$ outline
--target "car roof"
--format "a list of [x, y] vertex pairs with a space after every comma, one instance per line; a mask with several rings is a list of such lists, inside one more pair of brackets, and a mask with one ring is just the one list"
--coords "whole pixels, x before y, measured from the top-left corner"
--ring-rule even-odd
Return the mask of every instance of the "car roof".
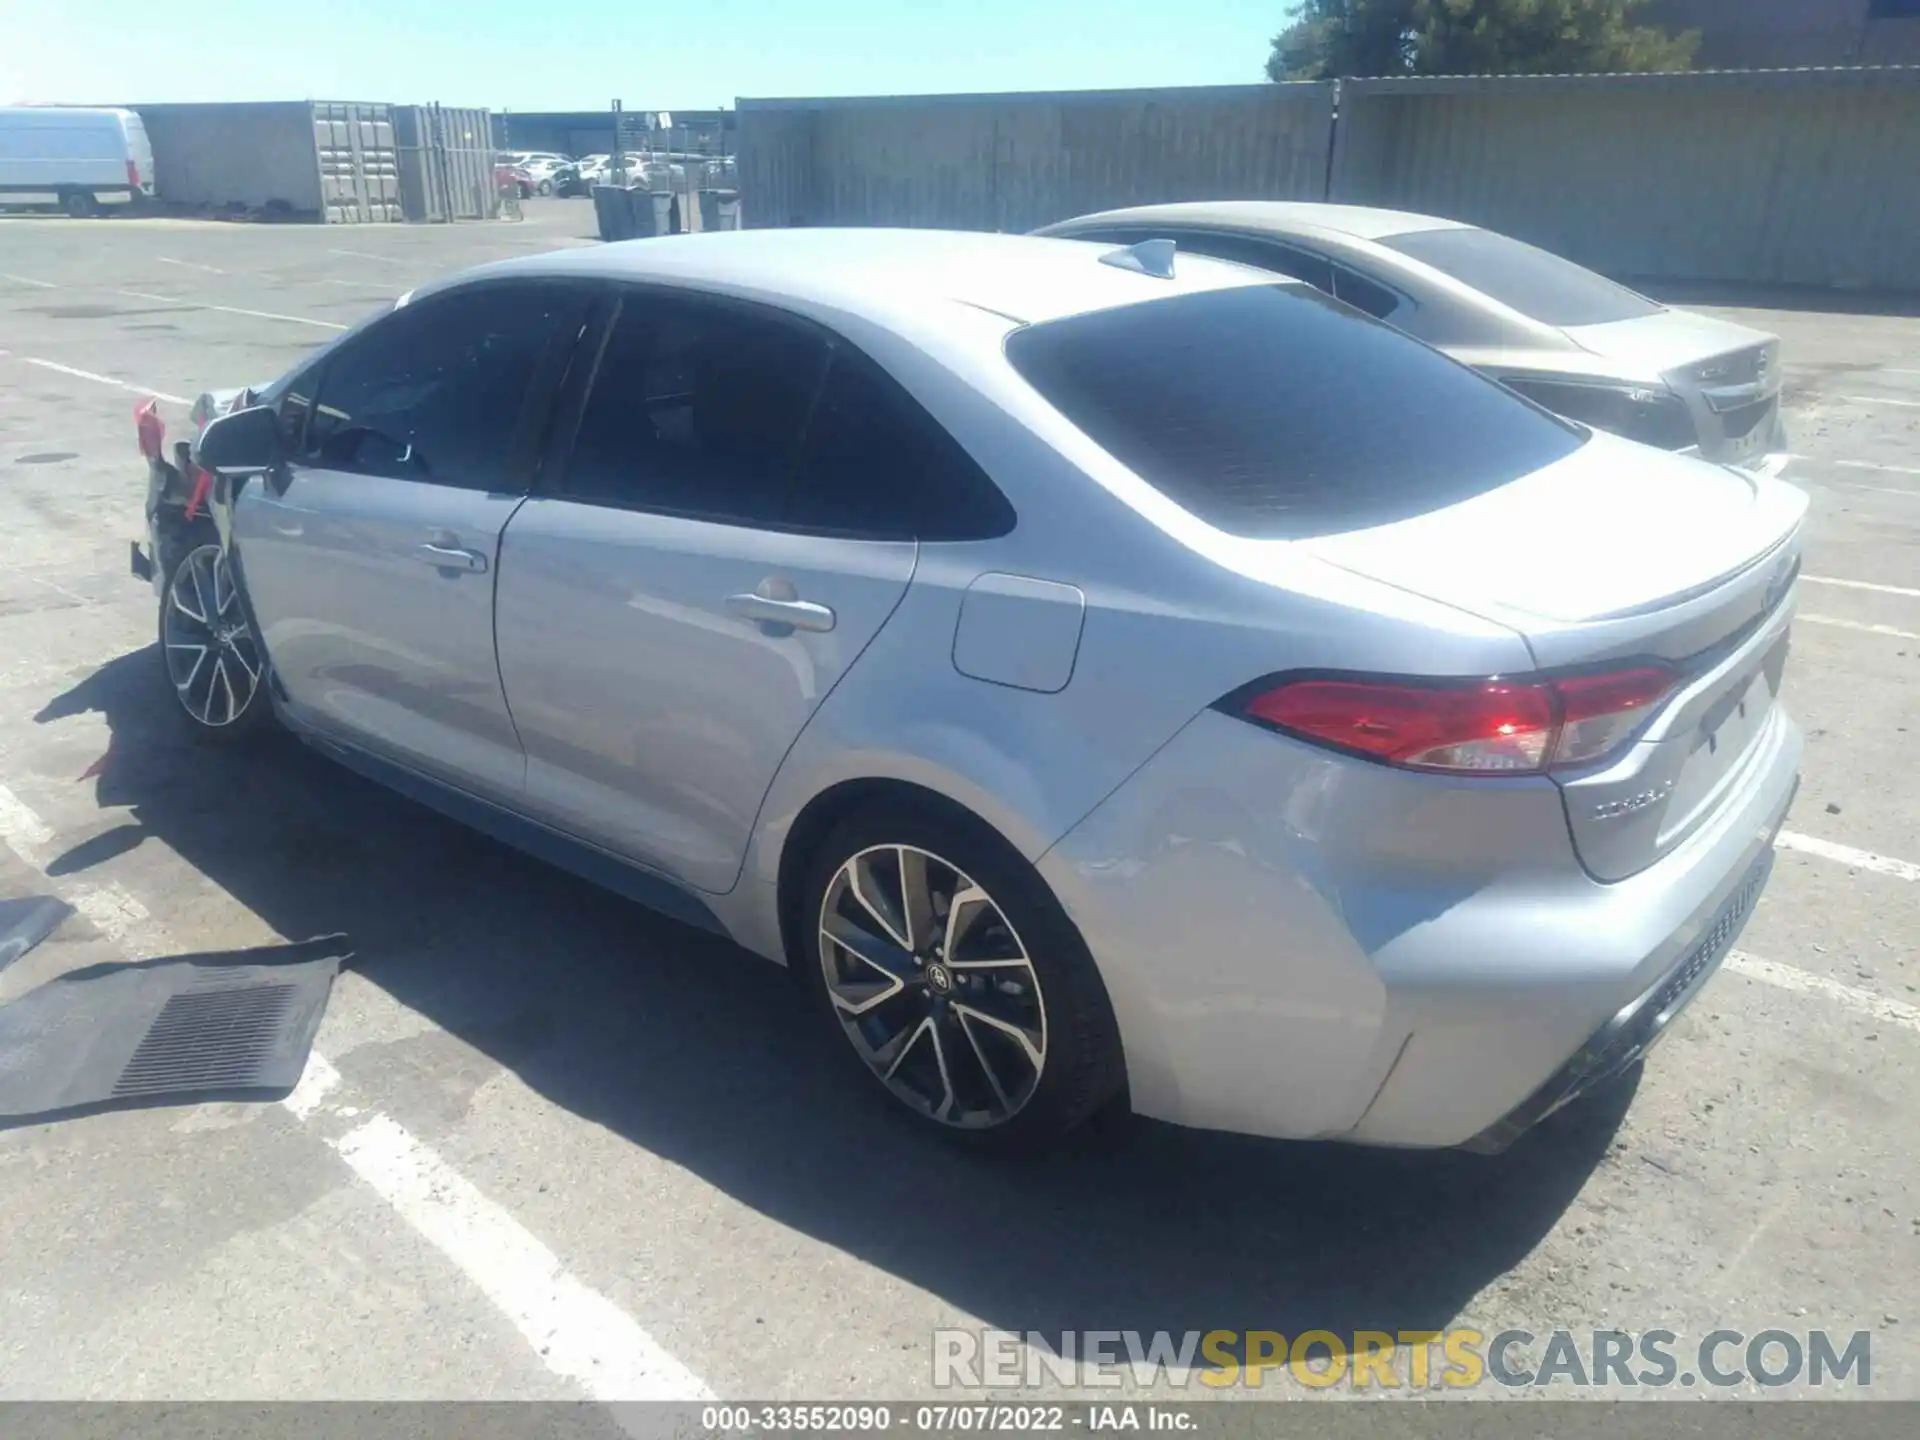
[[1245, 230], [1286, 232], [1306, 229], [1344, 234], [1367, 241], [1416, 231], [1471, 228], [1451, 220], [1411, 212], [1329, 203], [1266, 201], [1201, 201], [1133, 207], [1080, 216], [1059, 223], [1076, 226], [1087, 223], [1178, 223]]
[[878, 319], [905, 311], [923, 320], [931, 303], [953, 302], [1018, 323], [1038, 322], [1180, 294], [1240, 286], [1295, 283], [1248, 268], [1199, 256], [1178, 257], [1172, 277], [1160, 278], [1100, 261], [1117, 247], [1102, 243], [1013, 235], [910, 229], [800, 228], [728, 231], [647, 239], [560, 251], [490, 264], [443, 283], [512, 275], [583, 277], [660, 282], [775, 302], [797, 302]]

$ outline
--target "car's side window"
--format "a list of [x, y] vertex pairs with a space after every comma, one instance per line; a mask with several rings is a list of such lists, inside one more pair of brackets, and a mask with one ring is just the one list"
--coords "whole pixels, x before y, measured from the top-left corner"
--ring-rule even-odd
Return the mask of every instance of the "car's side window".
[[1337, 268], [1334, 275], [1333, 292], [1340, 300], [1377, 318], [1387, 319], [1402, 307], [1402, 297], [1390, 288], [1345, 268]]
[[566, 286], [531, 284], [479, 287], [415, 302], [362, 333], [327, 360], [301, 451], [307, 463], [335, 470], [490, 490], [516, 490], [524, 480], [516, 457], [537, 396], [536, 377], [550, 348], [578, 318], [585, 301]]
[[846, 344], [836, 344], [830, 369], [808, 423], [784, 518], [789, 525], [872, 539], [975, 540], [1003, 535], [1013, 528], [1014, 513], [1003, 495], [960, 445], [902, 386], [870, 359]]
[[317, 366], [294, 378], [276, 406], [276, 427], [282, 456], [296, 456], [302, 454], [306, 428], [312, 411], [314, 394], [321, 367]]
[[1282, 244], [1251, 237], [1213, 232], [1178, 235], [1175, 247], [1295, 278], [1325, 293], [1333, 293], [1333, 267], [1325, 258]]
[[828, 352], [825, 339], [805, 327], [734, 304], [633, 292], [626, 296], [606, 341], [557, 493], [571, 499], [638, 507], [738, 523], [778, 525], [807, 415], [818, 390]]

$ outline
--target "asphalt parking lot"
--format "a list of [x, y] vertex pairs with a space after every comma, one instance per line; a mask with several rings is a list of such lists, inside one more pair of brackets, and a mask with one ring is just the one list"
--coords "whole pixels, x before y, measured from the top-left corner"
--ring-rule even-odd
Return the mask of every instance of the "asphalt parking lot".
[[[1920, 318], [1797, 296], [1724, 312], [1784, 335], [1795, 480], [1814, 505], [1786, 696], [1808, 735], [1805, 776], [1769, 891], [1733, 957], [1630, 1089], [1563, 1114], [1502, 1157], [1370, 1153], [1105, 1122], [1068, 1153], [1025, 1164], [990, 1163], [918, 1139], [843, 1079], [776, 968], [494, 845], [287, 742], [237, 757], [192, 746], [174, 726], [154, 645], [155, 598], [126, 571], [145, 484], [130, 412], [149, 393], [176, 429], [201, 388], [268, 379], [381, 300], [450, 268], [588, 239], [589, 205], [530, 202], [525, 223], [454, 227], [273, 227], [163, 221], [0, 219], [0, 897], [53, 891], [81, 912], [0, 979], [0, 1000], [80, 965], [348, 932], [358, 954], [336, 986], [306, 1082], [285, 1103], [135, 1110], [0, 1132], [0, 1398], [906, 1398], [932, 1394], [935, 1330], [1530, 1330], [1871, 1332], [1874, 1398], [1920, 1397], [1920, 763]], [[1304, 1393], [1285, 1372], [1240, 1399]], [[1832, 1393], [1744, 1383], [1719, 1395]]]

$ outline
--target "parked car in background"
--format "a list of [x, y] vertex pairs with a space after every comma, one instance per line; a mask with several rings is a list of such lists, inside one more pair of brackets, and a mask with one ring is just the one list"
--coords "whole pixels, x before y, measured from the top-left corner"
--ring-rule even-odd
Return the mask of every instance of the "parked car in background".
[[1150, 242], [1129, 248], [945, 231], [791, 229], [685, 236], [528, 256], [423, 287], [257, 391], [204, 397], [172, 461], [145, 407], [150, 557], [170, 706], [208, 740], [282, 721], [324, 753], [495, 835], [799, 969], [816, 1021], [860, 1076], [928, 1130], [1009, 1146], [1049, 1143], [1116, 1096], [1165, 1121], [1273, 1136], [1492, 1149], [1636, 1061], [1710, 978], [1755, 905], [1797, 777], [1800, 734], [1778, 702], [1808, 498], [1787, 482], [1658, 452], [1567, 422], [1309, 286]]
[[150, 198], [155, 194], [154, 156], [140, 115], [130, 110], [48, 107], [0, 107], [0, 205], [56, 204], [74, 216], [94, 215], [104, 206], [125, 204]]
[[607, 154], [592, 154], [578, 158], [576, 166], [582, 184], [589, 188], [595, 184], [611, 184], [611, 156]]
[[1560, 415], [1661, 448], [1723, 462], [1777, 469], [1787, 445], [1780, 403], [1779, 337], [1740, 325], [1668, 307], [1549, 252], [1494, 232], [1430, 216], [1344, 205], [1276, 202], [1200, 202], [1139, 207], [1087, 215], [1046, 227], [1038, 234], [1128, 244], [1155, 237], [1173, 239], [1181, 251], [1218, 257], [1300, 279], [1451, 354]]
[[554, 194], [571, 181], [578, 180], [571, 158], [552, 152], [532, 152], [523, 159], [522, 164], [533, 180], [537, 193], [544, 196]]
[[505, 193], [510, 190], [518, 199], [530, 198], [535, 192], [535, 183], [530, 173], [516, 161], [504, 156], [497, 159], [494, 168], [494, 181], [497, 191]]

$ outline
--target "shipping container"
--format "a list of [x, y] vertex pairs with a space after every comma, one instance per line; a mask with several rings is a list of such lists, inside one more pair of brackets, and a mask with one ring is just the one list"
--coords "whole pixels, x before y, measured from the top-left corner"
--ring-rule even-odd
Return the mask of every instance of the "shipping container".
[[398, 166], [391, 106], [384, 104], [292, 101], [285, 102], [152, 104], [131, 106], [144, 121], [154, 152], [158, 200], [169, 206], [280, 215], [336, 223], [387, 223], [402, 220]]

